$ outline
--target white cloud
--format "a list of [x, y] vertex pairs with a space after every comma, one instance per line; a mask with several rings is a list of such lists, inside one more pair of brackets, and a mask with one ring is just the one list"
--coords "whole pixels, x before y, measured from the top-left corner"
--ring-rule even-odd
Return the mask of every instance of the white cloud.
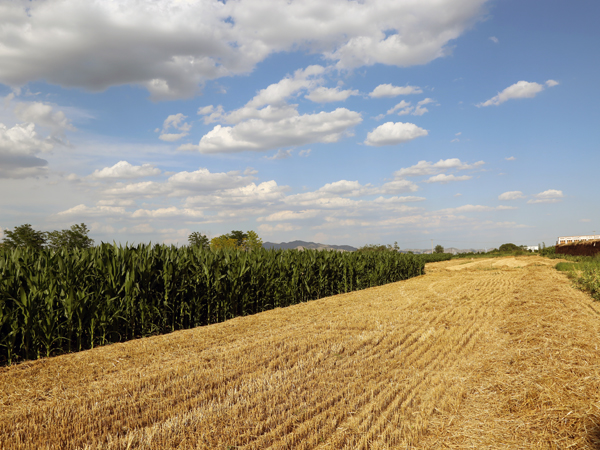
[[279, 149], [276, 153], [276, 154], [270, 157], [264, 157], [267, 159], [272, 160], [276, 160], [287, 159], [291, 157], [292, 150], [291, 149], [285, 150]]
[[190, 208], [180, 208], [172, 206], [174, 207], [158, 208], [153, 210], [147, 209], [139, 209], [133, 212], [131, 218], [140, 218], [145, 217], [157, 219], [174, 219], [178, 218], [187, 219], [195, 219], [202, 218], [203, 214], [202, 210]]
[[396, 122], [398, 123], [388, 122], [381, 125], [372, 131], [368, 133], [367, 137], [364, 143], [370, 146], [376, 146], [393, 145], [408, 142], [419, 137], [428, 135], [428, 131], [414, 124], [410, 123]]
[[333, 88], [322, 87], [318, 87], [304, 97], [316, 103], [324, 103], [341, 101], [345, 100], [351, 96], [355, 96], [359, 94], [359, 90], [340, 90], [339, 87]]
[[580, 219], [580, 222], [588, 223], [592, 221], [589, 219]]
[[536, 199], [531, 199], [526, 203], [556, 203], [561, 201], [564, 196], [563, 192], [561, 190], [549, 189], [533, 196]]
[[408, 114], [412, 111], [413, 107], [410, 106], [412, 102], [408, 102], [404, 100], [401, 101], [401, 102], [397, 104], [392, 108], [387, 111], [387, 115], [393, 114], [395, 112], [399, 110], [398, 115], [404, 115]]
[[489, 39], [493, 42], [497, 44], [498, 42], [499, 44], [499, 41], [497, 37], [493, 36], [489, 37]]
[[313, 65], [303, 69], [296, 70], [293, 77], [286, 77], [277, 83], [269, 85], [267, 88], [261, 90], [252, 100], [248, 102], [247, 106], [258, 108], [265, 105], [282, 105], [286, 99], [291, 96], [302, 90], [309, 89], [322, 82], [320, 76], [325, 72], [325, 68], [319, 65]]
[[286, 210], [277, 212], [257, 219], [259, 222], [264, 221], [270, 222], [275, 221], [284, 221], [303, 220], [315, 218], [319, 215], [321, 211], [314, 209], [307, 210], [303, 210], [297, 211]]
[[23, 102], [19, 102], [15, 107], [14, 114], [21, 122], [35, 123], [33, 124], [51, 129], [53, 134], [61, 135], [66, 130], [75, 130], [75, 129], [65, 115], [63, 111], [54, 111], [53, 107], [47, 104], [39, 102], [33, 102], [29, 103]]
[[239, 187], [212, 192], [202, 195], [198, 195], [186, 198], [185, 207], [200, 205], [213, 208], [226, 206], [237, 207], [247, 205], [259, 205], [266, 207], [276, 202], [283, 200], [285, 196], [285, 192], [289, 189], [287, 186], [280, 186], [273, 180], [260, 183], [261, 184], [249, 183]]
[[299, 156], [302, 157], [308, 157], [310, 155], [311, 151], [311, 149], [304, 149], [299, 152]]
[[514, 200], [521, 199], [525, 198], [525, 197], [521, 191], [508, 191], [498, 196], [499, 201], [500, 200]]
[[509, 157], [506, 157], [505, 160], [509, 161], [513, 161], [517, 159], [513, 156]]
[[144, 164], [140, 166], [135, 166], [126, 161], [120, 161], [111, 167], [106, 167], [102, 169], [94, 171], [90, 176], [91, 178], [104, 179], [127, 178], [136, 178], [157, 175], [161, 173], [160, 169], [156, 168], [149, 164]]
[[[511, 99], [528, 98], [533, 98], [535, 95], [544, 90], [544, 86], [535, 82], [520, 81], [508, 87], [490, 99], [477, 105], [479, 107], [484, 106], [499, 105]], [[548, 86], [554, 86], [559, 83], [552, 84], [553, 80], [548, 81]]]
[[[159, 137], [162, 141], [172, 142], [176, 141], [188, 135], [188, 133], [191, 128], [191, 124], [185, 122], [186, 116], [181, 113], [176, 114], [168, 116], [163, 123], [162, 131]], [[167, 131], [172, 128], [181, 131], [181, 133], [167, 133]]]
[[350, 133], [350, 129], [362, 121], [361, 114], [344, 108], [339, 108], [334, 111], [300, 115], [275, 121], [269, 121], [258, 119], [252, 119], [231, 127], [225, 127], [218, 125], [211, 131], [202, 137], [199, 143], [199, 152], [204, 153], [228, 153], [246, 151], [264, 151], [282, 147], [298, 146], [318, 142], [330, 143], [338, 141], [343, 136]]
[[422, 89], [417, 86], [395, 86], [391, 84], [381, 84], [376, 87], [368, 96], [375, 98], [392, 97], [403, 95], [418, 94], [422, 93]]
[[264, 224], [259, 225], [258, 228], [259, 232], [263, 233], [284, 232], [288, 232], [298, 230], [302, 228], [297, 225], [293, 225], [289, 223], [280, 223], [276, 225]]
[[465, 175], [461, 176], [456, 176], [452, 174], [451, 175], [443, 174], [440, 174], [433, 176], [423, 182], [430, 183], [442, 183], [444, 184], [449, 182], [460, 181], [464, 181], [472, 179], [472, 176]]
[[[179, 172], [169, 177], [166, 182], [147, 181], [127, 184], [122, 183], [118, 183], [104, 190], [102, 193], [110, 198], [118, 198], [122, 199], [133, 198], [153, 198], [161, 196], [180, 197], [195, 194], [199, 192], [212, 192], [245, 186], [254, 178], [249, 175], [241, 175], [238, 171], [216, 173], [212, 172], [205, 168], [199, 168], [198, 170], [190, 172], [186, 171]], [[152, 170], [149, 166], [148, 171]]]
[[379, 193], [386, 194], [394, 194], [406, 192], [414, 192], [418, 190], [418, 186], [414, 183], [408, 180], [398, 179], [400, 180], [395, 180], [385, 183], [378, 191]]
[[206, 115], [211, 114], [214, 110], [214, 109], [213, 105], [209, 105], [207, 106], [198, 108], [197, 113], [199, 115]]
[[458, 171], [462, 170], [475, 169], [483, 165], [484, 161], [479, 161], [473, 164], [463, 163], [459, 158], [449, 158], [451, 159], [441, 160], [435, 163], [428, 162], [424, 160], [419, 161], [416, 165], [411, 166], [407, 168], [403, 168], [395, 172], [394, 175], [396, 178], [400, 178], [429, 175], [434, 175], [451, 169]]
[[174, 142], [188, 135], [188, 134], [189, 133], [186, 132], [182, 133], [161, 133], [161, 135], [159, 135], [159, 139], [163, 141], [170, 142]]
[[89, 207], [83, 204], [81, 204], [56, 214], [58, 216], [89, 217], [111, 218], [118, 217], [129, 216], [130, 214], [126, 211], [125, 207], [117, 206], [99, 206]]
[[560, 84], [558, 81], [552, 80], [550, 79], [545, 82], [546, 86], [551, 87], [552, 87], [556, 86]]
[[428, 109], [423, 106], [425, 105], [434, 102], [434, 100], [430, 98], [426, 98], [423, 100], [418, 102], [417, 105], [411, 115], [420, 116], [428, 112]]
[[53, 150], [53, 145], [50, 141], [43, 139], [37, 134], [34, 123], [18, 125], [9, 128], [0, 122], [0, 178], [20, 178], [40, 176], [47, 173], [47, 161], [36, 156], [37, 154]]
[[482, 13], [483, 0], [423, 0], [419, 2], [397, 2], [382, 0], [362, 2], [308, 0], [301, 2], [248, 0], [241, 2], [158, 0], [154, 2], [115, 1], [109, 2], [83, 2], [76, 0], [62, 0], [49, 2], [13, 2], [3, 5], [2, 16], [11, 18], [0, 31], [0, 83], [15, 86], [42, 79], [57, 85], [99, 91], [115, 85], [136, 84], [146, 87], [155, 100], [191, 97], [206, 80], [248, 72], [272, 53], [298, 49], [321, 54], [342, 69], [379, 63], [403, 67], [425, 63], [449, 53], [448, 43], [462, 34]]

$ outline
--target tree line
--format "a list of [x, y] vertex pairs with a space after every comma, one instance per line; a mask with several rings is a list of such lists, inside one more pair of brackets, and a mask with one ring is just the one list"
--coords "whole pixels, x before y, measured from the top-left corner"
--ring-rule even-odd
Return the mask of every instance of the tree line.
[[[4, 230], [4, 240], [0, 243], [0, 248], [6, 248], [10, 249], [23, 248], [44, 249], [42, 248], [58, 249], [65, 248], [71, 250], [76, 248], [83, 249], [94, 247], [94, 240], [89, 237], [89, 230], [85, 223], [72, 225], [69, 229], [57, 230], [48, 232], [35, 230], [29, 223], [14, 227], [14, 230]], [[250, 251], [262, 248], [263, 240], [252, 230], [245, 232], [238, 230], [234, 230], [229, 233], [209, 239], [206, 235], [193, 231], [188, 237], [189, 246], [215, 250], [228, 249]]]

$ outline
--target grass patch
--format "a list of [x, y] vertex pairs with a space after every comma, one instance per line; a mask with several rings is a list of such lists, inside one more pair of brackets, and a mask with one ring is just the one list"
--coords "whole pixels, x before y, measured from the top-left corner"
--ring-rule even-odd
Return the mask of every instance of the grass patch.
[[596, 300], [600, 300], [600, 258], [596, 257], [577, 257], [576, 262], [560, 262], [556, 264], [555, 268], [560, 271], [567, 272], [568, 277], [575, 280], [575, 285], [582, 290], [589, 292], [592, 297]]

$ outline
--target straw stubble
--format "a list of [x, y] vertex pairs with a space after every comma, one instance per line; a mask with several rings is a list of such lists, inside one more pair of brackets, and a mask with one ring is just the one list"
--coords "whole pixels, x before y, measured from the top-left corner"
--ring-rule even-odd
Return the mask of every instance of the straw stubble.
[[277, 449], [584, 448], [600, 448], [600, 355], [596, 344], [600, 329], [600, 309], [584, 294], [573, 289], [564, 275], [552, 269], [553, 261], [536, 257], [472, 261], [456, 260], [428, 265], [427, 276], [240, 318], [213, 325], [0, 369], [0, 448], [21, 449], [170, 449]]

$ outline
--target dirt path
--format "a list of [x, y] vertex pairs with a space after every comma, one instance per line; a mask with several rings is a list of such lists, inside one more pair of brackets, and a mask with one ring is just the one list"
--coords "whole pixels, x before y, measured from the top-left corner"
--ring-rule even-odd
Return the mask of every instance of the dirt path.
[[456, 260], [428, 265], [428, 275], [402, 282], [237, 319], [225, 323], [0, 369], [0, 448], [5, 449], [262, 449], [432, 449], [436, 448], [515, 449], [600, 449], [600, 305], [572, 287], [564, 275], [552, 269], [556, 262], [534, 256], [486, 260]]

